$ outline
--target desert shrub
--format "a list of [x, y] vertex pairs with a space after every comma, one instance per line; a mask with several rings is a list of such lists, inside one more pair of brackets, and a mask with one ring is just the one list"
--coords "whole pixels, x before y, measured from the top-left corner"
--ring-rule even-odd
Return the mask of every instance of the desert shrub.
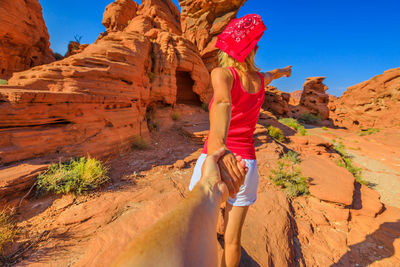
[[328, 131], [328, 128], [324, 126], [322, 128], [323, 131]]
[[8, 81], [6, 80], [0, 79], [0, 85], [8, 85]]
[[159, 129], [159, 122], [156, 120], [152, 120], [148, 121], [148, 127], [150, 131], [158, 131]]
[[268, 132], [271, 137], [281, 142], [285, 141], [285, 137], [282, 131], [278, 128], [271, 126], [268, 127]]
[[36, 182], [38, 193], [40, 194], [48, 192], [58, 194], [66, 194], [71, 192], [77, 195], [84, 194], [91, 190], [95, 189], [109, 181], [110, 179], [108, 175], [108, 168], [104, 166], [100, 161], [90, 157], [83, 157], [76, 159], [71, 159], [69, 162], [65, 163], [52, 164], [47, 171], [39, 175]]
[[172, 120], [176, 121], [180, 119], [180, 114], [177, 112], [172, 112], [171, 115]]
[[321, 117], [320, 114], [316, 115], [309, 113], [304, 113], [300, 116], [299, 120], [304, 122], [307, 123], [315, 124], [321, 121]]
[[358, 133], [359, 136], [363, 136], [375, 134], [381, 131], [380, 130], [379, 128], [370, 128], [366, 130], [362, 130], [359, 132]]
[[298, 154], [294, 152], [290, 154], [285, 154], [277, 163], [277, 168], [273, 169], [269, 178], [275, 185], [280, 187], [284, 189], [288, 197], [294, 197], [302, 195], [308, 195], [309, 191], [307, 182], [307, 178], [302, 175], [300, 169], [297, 164], [301, 161], [298, 160]]
[[281, 158], [284, 160], [292, 162], [293, 164], [297, 164], [300, 163], [299, 154], [297, 152], [290, 150]]
[[336, 151], [341, 157], [342, 158], [337, 161], [337, 165], [341, 167], [346, 168], [353, 176], [358, 183], [366, 185], [370, 185], [371, 184], [363, 179], [362, 178], [362, 169], [358, 167], [354, 166], [352, 157], [348, 154], [344, 145], [342, 142], [337, 143], [337, 142], [333, 140], [334, 146], [335, 147], [333, 147]]
[[131, 147], [132, 149], [141, 150], [148, 148], [148, 146], [149, 146], [147, 142], [143, 137], [139, 136], [135, 136], [132, 138]]
[[307, 134], [307, 130], [304, 127], [304, 126], [299, 123], [296, 119], [292, 118], [283, 118], [279, 119], [279, 122], [288, 126], [292, 128], [298, 132], [300, 134], [298, 135], [304, 136]]
[[7, 243], [14, 241], [14, 239], [17, 233], [17, 229], [14, 221], [13, 220], [13, 210], [5, 208], [3, 208], [0, 212], [0, 254], [2, 253], [4, 248]]

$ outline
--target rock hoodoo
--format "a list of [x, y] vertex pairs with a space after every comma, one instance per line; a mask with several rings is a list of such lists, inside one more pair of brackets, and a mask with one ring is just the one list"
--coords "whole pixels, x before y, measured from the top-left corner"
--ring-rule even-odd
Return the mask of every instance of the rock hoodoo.
[[[39, 66], [23, 72], [15, 73], [9, 81], [9, 85], [0, 87], [0, 127], [4, 130], [0, 131], [0, 163], [7, 163], [44, 155], [81, 155], [89, 153], [98, 156], [118, 153], [128, 148], [132, 139], [136, 136], [146, 136], [148, 132], [145, 116], [147, 107], [153, 103], [175, 104], [179, 95], [187, 95], [200, 101], [206, 102], [210, 99], [209, 84], [209, 74], [193, 44], [179, 34], [180, 28], [177, 20], [178, 10], [171, 1], [144, 0], [139, 8], [131, 1], [118, 1], [107, 8], [105, 17], [111, 18], [105, 23], [110, 27], [96, 41], [80, 53], [50, 64]], [[135, 10], [130, 15], [122, 14], [121, 3]], [[183, 75], [188, 82], [182, 85], [177, 86], [177, 73]], [[110, 13], [116, 15], [112, 20]], [[130, 24], [124, 28], [125, 22]]]
[[306, 112], [310, 113], [314, 115], [319, 115], [323, 121], [329, 118], [329, 110], [328, 106], [329, 100], [329, 96], [325, 91], [329, 88], [323, 83], [324, 77], [311, 77], [306, 79], [306, 81], [303, 86], [302, 94], [300, 100], [300, 106], [305, 108]]
[[49, 37], [45, 23], [42, 14], [42, 10], [38, 0], [15, 0], [11, 1], [1, 1], [0, 16], [0, 79], [9, 79], [14, 72], [22, 71], [38, 65], [49, 63], [55, 60], [53, 53], [50, 49]]
[[290, 94], [288, 93], [282, 92], [279, 90], [274, 86], [267, 86], [265, 89], [265, 100], [263, 106], [263, 108], [271, 112], [276, 115], [283, 116], [288, 116], [290, 112], [289, 106]]
[[217, 59], [216, 57], [218, 50], [215, 46], [217, 35], [221, 33], [230, 21], [231, 19], [235, 18], [239, 9], [247, 0], [225, 0], [219, 1], [189, 0], [179, 0], [180, 7], [182, 8], [181, 19], [182, 27], [182, 31], [185, 37], [196, 45], [207, 68], [210, 71], [218, 65]]
[[363, 128], [378, 127], [387, 127], [400, 126], [400, 119], [398, 115], [400, 112], [400, 68], [396, 68], [385, 71], [385, 72], [359, 84], [349, 87], [345, 93], [337, 100], [332, 105], [331, 109], [333, 112], [332, 117], [335, 123], [348, 127], [359, 127]]

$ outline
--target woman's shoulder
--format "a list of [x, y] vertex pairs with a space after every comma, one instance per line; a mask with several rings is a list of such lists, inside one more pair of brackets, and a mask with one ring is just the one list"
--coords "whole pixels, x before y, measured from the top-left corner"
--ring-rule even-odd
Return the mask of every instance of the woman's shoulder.
[[211, 79], [214, 80], [218, 80], [233, 81], [234, 79], [234, 77], [230, 68], [226, 67], [216, 67], [218, 68], [214, 68], [211, 72]]

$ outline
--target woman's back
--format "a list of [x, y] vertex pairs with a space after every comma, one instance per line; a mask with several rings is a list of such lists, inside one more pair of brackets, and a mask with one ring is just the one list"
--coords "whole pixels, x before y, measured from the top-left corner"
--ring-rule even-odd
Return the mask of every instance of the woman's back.
[[[263, 78], [261, 74], [254, 72], [258, 77], [258, 81], [254, 77], [254, 75], [247, 75], [242, 72], [242, 79], [240, 79], [239, 73], [232, 67], [228, 67], [233, 77], [233, 83], [231, 91], [231, 119], [227, 136], [226, 145], [230, 150], [246, 159], [256, 159], [255, 153], [253, 133], [259, 116], [259, 112], [265, 98]], [[207, 153], [207, 140], [204, 147], [203, 153]], [[213, 98], [210, 103], [210, 109], [213, 102]], [[248, 86], [243, 86], [242, 81]]]

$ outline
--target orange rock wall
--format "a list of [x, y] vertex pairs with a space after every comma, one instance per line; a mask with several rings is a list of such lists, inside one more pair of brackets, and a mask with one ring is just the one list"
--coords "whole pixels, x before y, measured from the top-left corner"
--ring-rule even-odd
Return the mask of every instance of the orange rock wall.
[[9, 79], [14, 72], [22, 71], [38, 65], [49, 63], [55, 60], [53, 53], [50, 49], [49, 37], [45, 23], [42, 14], [42, 10], [38, 0], [14, 0], [10, 1], [4, 0], [0, 0], [0, 79]]
[[353, 86], [349, 87], [345, 93], [337, 100], [331, 104], [331, 110], [333, 111], [332, 118], [336, 124], [347, 127], [359, 127], [363, 128], [380, 127], [400, 127], [400, 119], [398, 115], [400, 112], [400, 68], [394, 68], [386, 71], [382, 74], [374, 77], [369, 80]]
[[[144, 0], [126, 26], [116, 18], [115, 23], [93, 43], [80, 53], [50, 64], [39, 66], [23, 72], [15, 73], [9, 81], [9, 86], [0, 86], [0, 164], [8, 163], [39, 156], [55, 154], [64, 155], [80, 155], [91, 154], [97, 156], [103, 156], [129, 149], [131, 139], [138, 135], [147, 137], [148, 131], [145, 117], [147, 107], [155, 103], [176, 104], [177, 94], [176, 71], [186, 72], [193, 81], [193, 88], [186, 88], [193, 91], [204, 102], [208, 102], [211, 97], [209, 89], [209, 74], [194, 45], [189, 41], [180, 35], [180, 27], [175, 27], [179, 13], [171, 1]], [[126, 8], [130, 8], [132, 1], [116, 1], [121, 5], [114, 16], [119, 18], [119, 10]], [[106, 11], [107, 16], [113, 16], [109, 7]]]

